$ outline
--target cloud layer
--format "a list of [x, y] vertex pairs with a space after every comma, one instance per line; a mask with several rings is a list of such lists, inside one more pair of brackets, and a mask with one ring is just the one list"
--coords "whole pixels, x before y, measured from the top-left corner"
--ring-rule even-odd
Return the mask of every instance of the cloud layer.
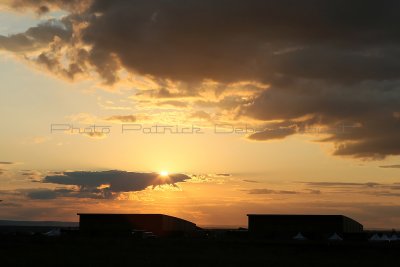
[[[379, 158], [400, 154], [400, 112], [399, 108], [400, 63], [397, 59], [400, 54], [400, 18], [397, 13], [400, 3], [394, 0], [375, 1], [371, 0], [339, 1], [317, 0], [248, 1], [232, 0], [152, 0], [115, 1], [101, 0], [84, 1], [32, 0], [15, 0], [13, 6], [19, 8], [34, 8], [39, 14], [55, 8], [66, 10], [71, 13], [60, 20], [52, 20], [19, 34], [0, 37], [0, 48], [17, 53], [37, 53], [29, 58], [58, 75], [72, 79], [96, 71], [108, 85], [118, 81], [120, 69], [124, 69], [131, 73], [150, 76], [162, 87], [157, 95], [171, 97], [167, 81], [176, 81], [182, 85], [176, 95], [183, 96], [196, 96], [205, 80], [218, 82], [216, 93], [226, 90], [230, 83], [252, 81], [270, 85], [267, 89], [255, 91], [247, 98], [231, 96], [228, 107], [222, 100], [214, 105], [237, 113], [236, 118], [254, 119], [265, 123], [265, 130], [250, 136], [252, 140], [264, 141], [283, 138], [314, 127], [340, 128], [344, 125], [350, 126], [346, 132], [332, 132], [319, 141], [335, 143], [335, 155], [368, 158]], [[164, 102], [159, 104], [186, 107], [186, 102], [172, 101]]]
[[23, 191], [26, 196], [33, 199], [53, 199], [59, 197], [92, 198], [114, 198], [124, 192], [131, 192], [144, 190], [148, 187], [154, 187], [164, 185], [176, 185], [176, 183], [183, 182], [191, 178], [184, 174], [171, 174], [166, 177], [162, 177], [157, 173], [143, 173], [112, 170], [110, 171], [99, 171], [95, 172], [81, 171], [69, 171], [58, 174], [45, 176], [41, 182], [67, 186], [73, 186], [73, 188], [40, 189], [31, 189]]

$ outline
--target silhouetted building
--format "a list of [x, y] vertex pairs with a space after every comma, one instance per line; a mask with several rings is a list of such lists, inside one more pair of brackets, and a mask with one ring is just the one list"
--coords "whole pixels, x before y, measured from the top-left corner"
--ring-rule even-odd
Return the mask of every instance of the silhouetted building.
[[158, 236], [180, 236], [189, 234], [195, 231], [197, 228], [195, 224], [191, 222], [182, 219], [167, 215], [159, 214], [89, 214], [77, 213], [80, 217], [79, 226], [81, 232], [85, 234], [108, 235], [126, 235], [138, 230], [151, 232]]
[[319, 237], [334, 233], [342, 234], [351, 233], [361, 233], [363, 230], [363, 225], [352, 219], [342, 215], [285, 215], [263, 214], [248, 214], [248, 229], [251, 236], [260, 237], [268, 237], [273, 238], [280, 237], [292, 237], [298, 233], [301, 233], [307, 236]]

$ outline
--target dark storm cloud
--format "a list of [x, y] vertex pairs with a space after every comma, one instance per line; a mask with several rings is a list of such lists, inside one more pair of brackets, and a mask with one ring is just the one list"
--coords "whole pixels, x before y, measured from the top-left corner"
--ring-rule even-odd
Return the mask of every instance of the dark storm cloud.
[[29, 192], [28, 197], [35, 198], [55, 198], [60, 196], [71, 197], [102, 198], [112, 198], [120, 193], [125, 192], [140, 191], [145, 189], [150, 186], [154, 187], [164, 185], [176, 185], [176, 183], [183, 182], [190, 179], [190, 177], [184, 174], [171, 174], [167, 177], [162, 177], [157, 173], [144, 173], [130, 172], [113, 170], [111, 171], [100, 171], [96, 172], [78, 171], [70, 171], [55, 175], [49, 175], [45, 177], [42, 182], [45, 183], [74, 186], [78, 188], [77, 190], [73, 189], [67, 189], [45, 190]]
[[362, 78], [390, 78], [397, 73], [399, 65], [391, 56], [397, 50], [385, 46], [399, 42], [398, 29], [399, 19], [396, 12], [400, 5], [397, 1], [340, 1], [314, 0], [296, 1], [292, 0], [274, 1], [207, 0], [203, 1], [193, 0], [114, 1], [98, 0], [90, 7], [89, 12], [103, 14], [95, 18], [84, 32], [84, 41], [94, 45], [95, 50], [116, 53], [127, 68], [146, 74], [179, 80], [200, 80], [207, 78], [223, 81], [234, 81], [246, 79], [263, 79], [271, 77], [274, 72], [292, 77], [352, 80]]
[[[213, 106], [231, 110], [239, 110], [240, 115], [267, 122], [281, 120], [281, 125], [276, 126], [279, 131], [267, 126], [264, 131], [250, 136], [253, 140], [281, 139], [311, 127], [322, 126], [334, 128], [347, 123], [359, 126], [345, 133], [333, 133], [319, 141], [335, 143], [335, 155], [376, 158], [400, 154], [400, 60], [400, 17], [397, 13], [400, 8], [400, 2], [396, 0], [336, 0], [283, 0], [279, 1], [239, 0], [114, 0], [75, 1], [71, 0], [15, 0], [13, 6], [33, 8], [42, 13], [52, 8], [60, 8], [70, 11], [71, 15], [63, 19], [74, 26], [74, 41], [70, 41], [70, 31], [63, 32], [61, 28], [43, 27], [20, 34], [0, 38], [0, 48], [18, 52], [30, 50], [43, 46], [58, 36], [66, 45], [81, 49], [84, 43], [84, 57], [74, 56], [69, 67], [61, 68], [61, 60], [52, 53], [44, 53], [37, 60], [51, 71], [73, 78], [77, 73], [85, 72], [87, 64], [95, 69], [108, 85], [118, 81], [118, 70], [123, 68], [129, 71], [153, 77], [162, 84], [167, 80], [178, 81], [186, 85], [182, 92], [171, 93], [167, 87], [155, 92], [152, 96], [167, 98], [183, 95], [197, 95], [198, 85], [207, 78], [223, 84], [241, 81], [255, 81], [271, 85], [263, 92], [245, 100], [240, 97], [232, 96], [220, 101], [196, 101], [197, 105], [204, 108]], [[84, 23], [85, 27], [78, 27], [78, 22]], [[43, 35], [42, 30], [48, 31], [48, 35]]]
[[398, 26], [400, 20], [395, 12], [400, 6], [399, 1], [387, 1], [359, 0], [351, 1], [305, 0], [301, 1], [289, 0], [278, 1], [238, 0], [154, 0], [150, 1], [136, 0], [131, 1], [121, 0], [111, 1], [105, 0], [83, 1], [34, 1], [16, 1], [18, 6], [31, 6], [55, 5], [61, 8], [75, 7], [85, 3], [93, 2], [81, 17], [88, 21], [88, 27], [83, 30], [82, 37], [85, 42], [92, 45], [92, 63], [101, 68], [100, 73], [110, 75], [107, 70], [112, 71], [116, 70], [111, 55], [116, 55], [124, 67], [145, 74], [150, 74], [156, 77], [185, 81], [200, 81], [207, 78], [219, 81], [265, 80], [269, 82], [276, 74], [294, 77], [341, 80], [378, 79], [390, 79], [397, 76], [399, 64], [392, 56], [399, 53], [395, 45], [399, 41]]
[[[253, 103], [249, 105], [242, 110], [245, 115], [262, 120], [284, 120], [283, 124], [290, 125], [306, 130], [318, 127], [325, 127], [335, 130], [329, 132], [329, 137], [321, 138], [321, 142], [332, 142], [336, 144], [334, 154], [339, 155], [375, 158], [382, 158], [388, 155], [396, 155], [400, 153], [400, 120], [398, 116], [398, 112], [400, 101], [400, 81], [362, 81], [350, 84], [335, 84], [325, 81], [304, 80], [295, 82], [288, 81], [277, 87], [271, 88], [255, 98]], [[262, 135], [258, 134], [258, 139], [269, 140], [269, 134]], [[299, 122], [299, 118], [306, 118]], [[255, 135], [250, 137], [254, 139]]]

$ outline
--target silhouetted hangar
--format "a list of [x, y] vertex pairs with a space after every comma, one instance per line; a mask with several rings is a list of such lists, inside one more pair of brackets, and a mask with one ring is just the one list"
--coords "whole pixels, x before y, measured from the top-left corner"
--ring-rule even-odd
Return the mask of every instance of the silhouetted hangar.
[[341, 215], [287, 215], [265, 214], [248, 214], [248, 228], [250, 235], [255, 236], [264, 237], [291, 236], [300, 232], [304, 234], [308, 233], [318, 235], [336, 233], [342, 234], [351, 233], [361, 233], [363, 230], [363, 225], [356, 221], [348, 217]]
[[196, 224], [189, 221], [168, 215], [158, 214], [97, 214], [77, 213], [80, 217], [79, 224], [80, 231], [85, 234], [127, 234], [133, 231], [138, 230], [148, 231], [153, 233], [158, 236], [173, 236], [190, 234], [197, 229]]

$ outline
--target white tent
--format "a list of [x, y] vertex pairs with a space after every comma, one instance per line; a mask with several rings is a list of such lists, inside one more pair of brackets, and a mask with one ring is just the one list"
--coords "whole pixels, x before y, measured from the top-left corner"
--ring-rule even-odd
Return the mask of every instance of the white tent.
[[332, 236], [328, 238], [328, 240], [333, 241], [343, 241], [343, 238], [342, 238], [335, 232]]
[[396, 241], [400, 240], [398, 236], [394, 233], [389, 237], [390, 242], [391, 241]]
[[59, 229], [53, 229], [48, 232], [44, 233], [45, 236], [60, 236], [61, 234], [61, 230]]
[[380, 239], [382, 241], [390, 241], [389, 237], [385, 234], [383, 234]]
[[292, 238], [295, 240], [307, 240], [307, 238], [303, 236], [301, 232], [300, 232]]
[[372, 242], [381, 241], [381, 239], [378, 234], [375, 233], [372, 237], [369, 238], [369, 241], [374, 241]]

